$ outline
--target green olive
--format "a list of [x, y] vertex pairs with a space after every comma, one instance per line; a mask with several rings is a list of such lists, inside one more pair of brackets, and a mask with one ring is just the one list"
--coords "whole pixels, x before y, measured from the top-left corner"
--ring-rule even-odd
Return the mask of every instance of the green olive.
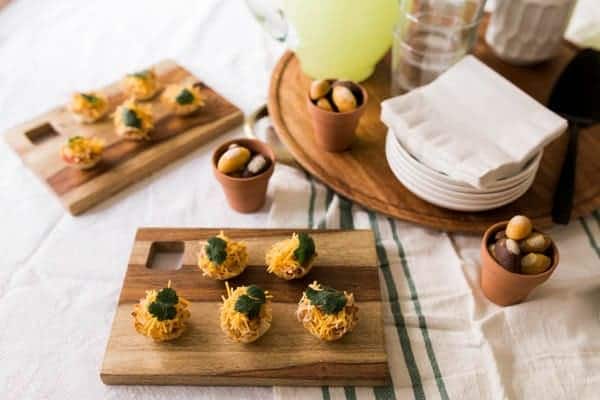
[[241, 146], [230, 148], [221, 155], [218, 161], [217, 165], [217, 169], [221, 172], [227, 174], [234, 172], [243, 170], [249, 160], [251, 155], [250, 151], [246, 148]]

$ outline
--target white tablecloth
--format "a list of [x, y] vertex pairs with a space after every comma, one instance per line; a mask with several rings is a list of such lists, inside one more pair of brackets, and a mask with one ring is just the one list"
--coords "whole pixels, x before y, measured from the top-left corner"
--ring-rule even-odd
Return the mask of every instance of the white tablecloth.
[[[266, 399], [274, 397], [339, 399], [368, 398], [544, 398], [596, 398], [600, 388], [600, 215], [596, 214], [552, 231], [561, 251], [561, 264], [553, 278], [521, 306], [498, 308], [483, 297], [478, 284], [478, 238], [432, 231], [370, 213], [333, 193], [298, 170], [278, 165], [270, 186], [268, 206], [254, 215], [240, 215], [223, 206], [224, 198], [208, 167], [210, 151], [224, 136], [77, 218], [69, 216], [4, 142], [0, 142], [0, 399]], [[387, 388], [300, 388], [111, 387], [101, 384], [98, 374], [134, 233], [138, 226], [224, 226], [248, 227], [371, 227], [377, 232], [386, 310], [386, 336], [394, 385]], [[119, 78], [122, 74], [168, 57], [176, 59], [247, 112], [264, 102], [271, 67], [282, 50], [265, 38], [240, 0], [171, 1], [68, 1], [14, 0], [0, 12], [0, 132], [67, 99], [72, 90], [96, 87]], [[242, 135], [239, 127], [226, 136]]]

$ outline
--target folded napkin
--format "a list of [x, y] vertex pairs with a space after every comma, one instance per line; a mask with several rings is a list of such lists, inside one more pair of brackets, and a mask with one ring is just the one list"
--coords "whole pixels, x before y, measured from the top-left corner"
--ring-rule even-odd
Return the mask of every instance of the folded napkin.
[[408, 93], [382, 102], [381, 119], [394, 133], [401, 145], [424, 164], [449, 176], [478, 188], [484, 189], [496, 180], [513, 175], [522, 169], [527, 162], [566, 129], [567, 121], [549, 110], [474, 57], [467, 56], [431, 83]]

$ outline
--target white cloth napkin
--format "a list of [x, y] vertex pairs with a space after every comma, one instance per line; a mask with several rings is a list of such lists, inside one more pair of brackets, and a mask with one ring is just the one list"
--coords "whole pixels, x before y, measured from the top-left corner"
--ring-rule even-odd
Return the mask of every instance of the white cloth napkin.
[[411, 154], [430, 167], [475, 187], [484, 188], [494, 181], [517, 173], [527, 161], [566, 129], [567, 124], [565, 120], [542, 105], [474, 57], [469, 55], [456, 64], [430, 84], [414, 90], [406, 94], [382, 102], [381, 119], [394, 133], [399, 141]]

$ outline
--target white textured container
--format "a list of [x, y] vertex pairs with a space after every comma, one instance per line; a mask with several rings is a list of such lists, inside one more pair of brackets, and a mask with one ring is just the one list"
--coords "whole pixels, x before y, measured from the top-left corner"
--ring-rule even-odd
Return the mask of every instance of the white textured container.
[[566, 29], [576, 0], [497, 0], [496, 7], [492, 15], [485, 37], [488, 44], [495, 53], [503, 60], [518, 65], [530, 64], [540, 62], [552, 58], [557, 52]]

